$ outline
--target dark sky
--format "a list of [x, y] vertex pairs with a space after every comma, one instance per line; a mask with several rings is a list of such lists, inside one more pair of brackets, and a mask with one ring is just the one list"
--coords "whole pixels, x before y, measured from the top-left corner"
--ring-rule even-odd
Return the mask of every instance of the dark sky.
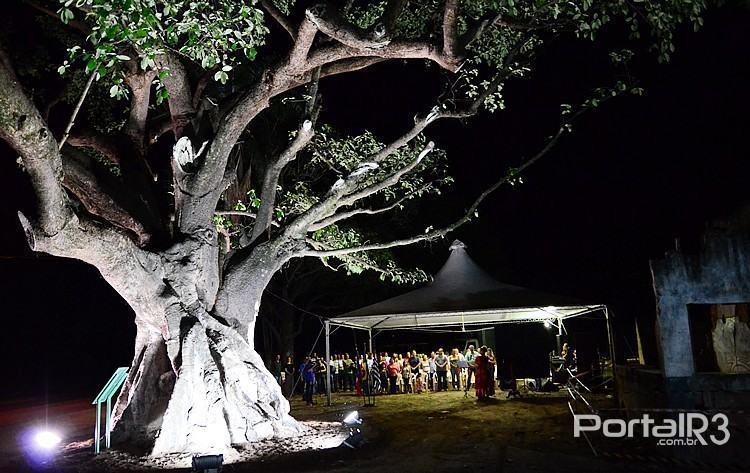
[[[618, 320], [620, 337], [631, 336], [633, 318], [641, 319], [647, 328], [653, 325], [654, 309], [648, 263], [673, 245], [674, 237], [695, 238], [707, 220], [728, 213], [746, 199], [749, 158], [747, 139], [750, 128], [746, 115], [750, 107], [750, 11], [728, 7], [710, 13], [700, 33], [681, 32], [677, 37], [677, 50], [670, 64], [658, 65], [654, 57], [642, 54], [633, 68], [647, 96], [620, 98], [581, 120], [574, 131], [554, 151], [526, 173], [524, 186], [500, 190], [481, 206], [480, 219], [455, 234], [466, 243], [474, 260], [503, 281], [613, 305]], [[93, 270], [78, 263], [37, 256], [26, 250], [14, 212], [33, 208], [28, 185], [7, 147], [0, 154], [0, 299], [3, 314], [0, 349], [6, 363], [1, 398], [44, 394], [46, 385], [59, 396], [92, 391], [117, 366], [129, 364], [135, 330], [129, 309]], [[448, 152], [456, 183], [453, 191], [425, 204], [413, 216], [421, 230], [426, 215], [450, 220], [492, 180], [540, 147], [545, 137], [556, 130], [558, 103], [576, 101], [591, 87], [608, 84], [608, 68], [603, 49], [587, 42], [565, 41], [545, 51], [533, 79], [507, 86], [507, 111], [479, 117], [467, 123], [443, 123], [427, 134]], [[419, 67], [394, 64], [327, 81], [323, 86], [326, 120], [348, 129], [369, 128], [389, 137], [406, 128], [413, 113], [423, 111], [439, 86], [438, 76]], [[436, 243], [398, 252], [404, 263], [435, 271], [445, 260], [448, 242]], [[378, 290], [361, 283], [360, 301], [405, 288]]]

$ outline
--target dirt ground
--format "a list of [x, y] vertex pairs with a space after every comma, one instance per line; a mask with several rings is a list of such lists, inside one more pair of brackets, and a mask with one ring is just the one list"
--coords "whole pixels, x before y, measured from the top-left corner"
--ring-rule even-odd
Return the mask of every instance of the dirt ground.
[[[567, 396], [563, 393], [534, 394], [507, 401], [504, 394], [485, 403], [459, 392], [444, 392], [376, 397], [375, 406], [365, 407], [362, 399], [349, 394], [334, 395], [332, 406], [325, 406], [325, 398], [319, 395], [316, 406], [307, 407], [298, 399], [292, 399], [292, 414], [298, 419], [335, 430], [345, 415], [355, 409], [360, 413], [365, 442], [358, 450], [344, 447], [310, 450], [305, 440], [290, 440], [285, 447], [262, 449], [260, 457], [224, 466], [225, 472], [297, 472], [302, 473], [367, 472], [524, 472], [547, 471], [562, 472], [750, 471], [746, 464], [715, 469], [667, 458], [637, 444], [621, 444], [593, 439], [597, 457], [583, 438], [574, 438]], [[93, 423], [93, 407], [82, 401], [50, 406], [50, 424], [66, 425], [66, 442], [78, 441], [69, 445], [64, 454], [46, 464], [46, 471], [82, 472], [105, 471], [190, 471], [153, 466], [114, 450], [93, 458], [90, 435]], [[0, 471], [23, 471], [44, 470], [45, 465], [30, 465], [19, 451], [18, 444], [22, 424], [40, 413], [31, 407], [0, 411]], [[601, 395], [590, 398], [599, 409], [611, 406], [613, 401]]]

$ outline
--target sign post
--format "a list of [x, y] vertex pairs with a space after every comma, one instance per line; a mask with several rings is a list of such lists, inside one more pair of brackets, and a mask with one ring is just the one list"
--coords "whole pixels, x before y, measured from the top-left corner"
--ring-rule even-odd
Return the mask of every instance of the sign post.
[[96, 423], [94, 431], [94, 445], [96, 454], [100, 453], [101, 427], [101, 407], [102, 403], [106, 402], [105, 433], [105, 448], [110, 448], [111, 420], [111, 399], [122, 385], [127, 377], [128, 371], [128, 367], [118, 367], [92, 403], [92, 405], [96, 405]]

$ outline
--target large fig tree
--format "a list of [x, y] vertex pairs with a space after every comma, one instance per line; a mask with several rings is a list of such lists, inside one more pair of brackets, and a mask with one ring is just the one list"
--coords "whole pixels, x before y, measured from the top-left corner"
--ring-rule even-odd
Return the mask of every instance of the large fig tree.
[[[264, 287], [283, 266], [295, 258], [317, 258], [355, 273], [369, 268], [400, 281], [420, 278], [376, 254], [379, 250], [439, 238], [474, 217], [482, 199], [501, 184], [517, 182], [523, 169], [542, 157], [580, 112], [622, 92], [639, 90], [624, 82], [596, 90], [578, 105], [563, 106], [560, 127], [536, 155], [507, 170], [465, 212], [407, 237], [381, 242], [357, 229], [360, 221], [400, 209], [412, 199], [439, 191], [449, 180], [445, 157], [426, 136], [434, 122], [468, 118], [480, 112], [502, 112], [504, 84], [531, 74], [538, 51], [563, 34], [592, 40], [607, 24], [647, 37], [662, 60], [672, 51], [672, 31], [681, 23], [700, 24], [701, 0], [406, 0], [314, 2], [275, 0], [27, 0], [24, 7], [67, 28], [67, 54], [54, 66], [75, 92], [69, 104], [45, 103], [27, 87], [21, 69], [26, 58], [12, 54], [21, 47], [6, 39], [0, 48], [0, 136], [14, 149], [36, 193], [38, 213], [19, 216], [31, 249], [92, 264], [134, 311], [137, 334], [131, 369], [114, 411], [117, 439], [148, 442], [152, 453], [216, 451], [270, 437], [292, 435], [304, 428], [289, 415], [289, 405], [253, 347], [253, 336]], [[371, 132], [349, 137], [318, 120], [322, 101], [317, 86], [331, 76], [360, 71], [393, 60], [420, 62], [444, 72], [444, 88], [427, 110], [413, 110], [414, 123], [393, 141], [383, 142]], [[626, 60], [630, 52], [612, 51], [616, 63]], [[268, 126], [268, 117], [279, 115], [282, 126]], [[64, 112], [67, 119], [54, 125], [50, 116]], [[392, 88], [406, 86], [394, 75]]]

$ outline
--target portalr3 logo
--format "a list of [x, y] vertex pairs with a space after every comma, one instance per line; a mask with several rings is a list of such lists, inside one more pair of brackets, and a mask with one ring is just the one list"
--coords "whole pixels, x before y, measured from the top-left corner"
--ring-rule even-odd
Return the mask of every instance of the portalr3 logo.
[[641, 417], [628, 420], [613, 418], [603, 419], [597, 414], [574, 414], [574, 437], [580, 437], [583, 433], [600, 431], [606, 438], [631, 438], [638, 436], [657, 439], [657, 445], [664, 446], [707, 446], [710, 442], [718, 446], [726, 444], [730, 437], [728, 416], [720, 412], [711, 416], [703, 413], [692, 412], [678, 414], [676, 419], [665, 419], [657, 420], [645, 414]]

